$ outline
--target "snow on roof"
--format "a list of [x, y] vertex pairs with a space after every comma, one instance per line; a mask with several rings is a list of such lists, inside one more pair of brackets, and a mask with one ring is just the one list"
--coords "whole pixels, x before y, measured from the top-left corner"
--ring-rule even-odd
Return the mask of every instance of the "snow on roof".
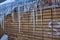
[[0, 4], [1, 5], [12, 2], [16, 1], [14, 0], [7, 0], [1, 3]]
[[[11, 13], [12, 14], [12, 19], [14, 21], [14, 12], [13, 11], [15, 7], [18, 7], [20, 9], [18, 6], [20, 6], [21, 7], [22, 4], [25, 5], [26, 3], [28, 3], [28, 5], [29, 5], [29, 4], [32, 0], [30, 1], [30, 0], [6, 0], [6, 1], [4, 1], [4, 2], [0, 3], [0, 25], [3, 26], [2, 28], [4, 29], [4, 16], [5, 16]], [[19, 15], [18, 20], [19, 20], [19, 24], [20, 24], [20, 19], [19, 18], [20, 18], [20, 15]], [[20, 14], [20, 10], [18, 10], [18, 14]], [[24, 1], [24, 4], [23, 4]], [[35, 1], [33, 0], [33, 1]], [[27, 11], [25, 10], [25, 11]], [[19, 26], [20, 27], [20, 25]], [[28, 6], [29, 7], [29, 6]], [[3, 22], [3, 23], [2, 22]]]

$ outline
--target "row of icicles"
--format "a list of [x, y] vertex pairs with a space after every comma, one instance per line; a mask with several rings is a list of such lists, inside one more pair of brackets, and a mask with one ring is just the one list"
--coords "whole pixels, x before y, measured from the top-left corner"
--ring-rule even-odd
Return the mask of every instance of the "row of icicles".
[[[39, 7], [40, 13], [41, 15], [40, 16], [41, 16], [41, 18], [42, 18], [42, 10], [43, 9], [41, 4], [42, 4], [43, 0], [37, 0], [37, 2], [32, 2], [32, 4], [29, 5], [27, 5], [27, 3], [26, 4], [27, 6], [26, 7], [24, 6], [24, 9], [28, 10], [28, 11], [30, 11], [29, 9], [31, 9], [31, 19], [33, 15], [33, 30], [35, 32], [35, 15], [34, 15], [34, 11], [36, 11], [37, 14], [37, 6], [40, 5]], [[19, 26], [18, 27], [19, 29], [18, 30], [20, 32], [20, 14], [22, 14], [20, 13], [20, 7], [22, 7], [19, 4], [17, 9], [18, 9], [18, 21], [19, 21]], [[0, 18], [2, 18], [2, 19], [0, 19], [0, 24], [1, 24], [1, 26], [3, 26], [3, 29], [4, 29], [4, 15], [0, 17]], [[53, 4], [52, 5], [54, 5], [52, 8], [54, 10], [54, 13], [56, 15], [56, 6], [54, 5], [54, 1], [52, 0], [52, 2]], [[12, 11], [12, 19], [14, 23], [14, 11]], [[38, 4], [38, 1], [40, 1], [40, 3]], [[42, 24], [42, 22], [41, 23]], [[24, 4], [23, 4], [24, 5]], [[38, 5], [37, 4], [38, 4]], [[41, 19], [42, 20], [42, 19]], [[33, 34], [34, 34], [34, 33]]]

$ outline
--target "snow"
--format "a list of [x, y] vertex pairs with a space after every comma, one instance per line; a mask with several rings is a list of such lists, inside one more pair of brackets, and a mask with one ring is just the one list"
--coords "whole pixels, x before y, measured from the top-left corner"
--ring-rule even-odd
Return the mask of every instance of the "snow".
[[[0, 23], [3, 29], [4, 29], [4, 16], [6, 16], [11, 13], [12, 14], [12, 20], [14, 22], [14, 12], [13, 11], [15, 7], [18, 7], [20, 10], [19, 5], [21, 7], [21, 5], [26, 5], [27, 4], [27, 5], [30, 5], [32, 2], [29, 3], [29, 2], [27, 2], [28, 0], [7, 0], [1, 3], [0, 3]], [[18, 28], [19, 28], [19, 30], [18, 31], [20, 32], [20, 11], [18, 10], [18, 21], [19, 21], [19, 27]], [[27, 9], [24, 8], [25, 9], [24, 12], [26, 12], [27, 11]], [[29, 6], [27, 8], [29, 8]], [[21, 3], [23, 3], [21, 4]], [[27, 3], [26, 2], [27, 2]], [[23, 4], [24, 3], [24, 4]], [[28, 10], [29, 10], [29, 9]], [[2, 22], [3, 22], [3, 23]]]

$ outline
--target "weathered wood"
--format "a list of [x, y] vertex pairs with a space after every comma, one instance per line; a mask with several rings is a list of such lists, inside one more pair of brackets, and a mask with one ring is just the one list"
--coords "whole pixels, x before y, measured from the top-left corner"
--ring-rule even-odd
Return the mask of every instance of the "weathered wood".
[[[30, 18], [31, 14], [30, 13], [22, 14], [21, 15], [21, 25], [20, 23], [21, 27], [20, 29], [21, 31], [19, 34], [18, 29], [18, 21], [17, 16], [18, 18], [17, 13], [14, 14], [14, 18], [15, 20], [13, 24], [11, 15], [9, 15], [6, 17], [5, 18], [5, 30], [8, 34], [12, 33], [13, 34], [11, 35], [16, 34], [15, 37], [17, 34], [17, 40], [34, 40], [32, 39], [37, 40], [53, 40], [51, 39], [56, 40], [60, 40], [60, 36], [54, 35], [53, 35], [54, 34], [54, 32], [54, 31], [51, 30], [54, 28], [49, 28], [48, 23], [52, 20], [54, 19], [59, 21], [60, 23], [60, 8], [56, 8], [56, 15], [54, 15], [54, 11], [51, 9], [49, 9], [43, 10], [43, 16], [42, 17], [44, 18], [41, 18], [40, 11], [36, 11], [38, 12], [34, 14], [38, 14], [34, 16], [38, 18], [34, 21], [36, 21], [35, 25], [36, 23], [35, 27], [36, 25], [35, 29], [35, 33], [34, 31], [33, 33], [33, 19]], [[51, 26], [53, 27], [54, 25], [58, 25], [56, 23], [52, 23]], [[49, 32], [53, 33], [50, 35], [48, 35], [48, 31]], [[60, 31], [60, 28], [56, 29], [59, 31]], [[15, 38], [16, 37], [13, 38], [13, 36], [9, 36], [12, 37], [14, 40]], [[32, 34], [34, 33], [34, 35]], [[33, 17], [33, 16], [32, 15], [32, 17]], [[12, 39], [11, 38], [11, 40], [12, 40]]]

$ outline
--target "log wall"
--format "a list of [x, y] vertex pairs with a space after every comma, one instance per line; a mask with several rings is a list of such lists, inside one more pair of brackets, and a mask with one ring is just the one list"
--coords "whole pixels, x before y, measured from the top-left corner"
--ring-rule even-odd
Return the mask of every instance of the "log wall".
[[[52, 21], [52, 25], [51, 23], [52, 28], [49, 28], [48, 23], [52, 20], [58, 20], [60, 23], [60, 8], [56, 8], [56, 15], [54, 15], [55, 11], [54, 13], [53, 9], [44, 9], [42, 13], [42, 17], [39, 10], [38, 12], [37, 10], [37, 14], [35, 11], [35, 28], [33, 25], [33, 15], [31, 19], [31, 14], [32, 13], [28, 12], [24, 14], [22, 12], [21, 17], [21, 23], [20, 21], [21, 24], [20, 25], [21, 29], [20, 27], [20, 32], [18, 32], [18, 16], [17, 12], [15, 12], [14, 17], [14, 22], [12, 21], [12, 17], [10, 13], [7, 17], [6, 15], [4, 22], [5, 22], [4, 25], [5, 23], [4, 27], [5, 25], [5, 30], [9, 35], [9, 40], [60, 40], [60, 35], [54, 35], [57, 33], [53, 31], [54, 24], [55, 25], [59, 25], [57, 24]], [[60, 28], [56, 29], [59, 31], [57, 32], [60, 32]], [[49, 35], [48, 33], [50, 33], [48, 32], [53, 33]], [[34, 28], [34, 32], [33, 30]]]

